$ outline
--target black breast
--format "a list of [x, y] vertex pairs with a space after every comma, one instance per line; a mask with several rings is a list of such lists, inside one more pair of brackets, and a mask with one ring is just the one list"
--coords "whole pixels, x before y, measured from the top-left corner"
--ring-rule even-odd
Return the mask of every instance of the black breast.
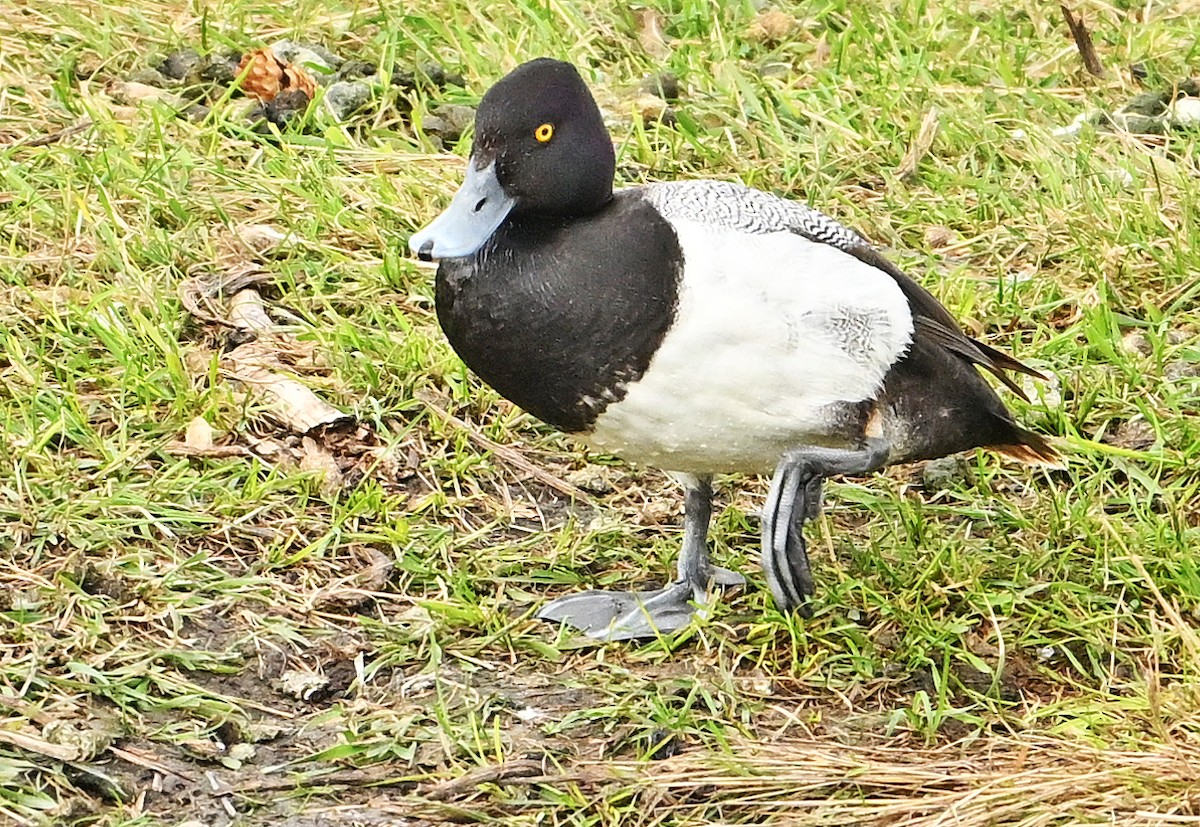
[[472, 257], [442, 261], [437, 274], [436, 303], [438, 318], [452, 346], [467, 365], [504, 396], [547, 423], [569, 432], [585, 431], [608, 404], [623, 398], [626, 386], [641, 377], [673, 320], [683, 259], [673, 228], [634, 191], [620, 193], [595, 215], [571, 219], [531, 215], [512, 218]]

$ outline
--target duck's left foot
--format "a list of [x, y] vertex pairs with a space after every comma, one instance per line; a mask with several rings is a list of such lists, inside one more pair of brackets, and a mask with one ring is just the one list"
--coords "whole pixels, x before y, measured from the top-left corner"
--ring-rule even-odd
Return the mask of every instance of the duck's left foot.
[[[676, 581], [663, 589], [635, 592], [593, 590], [560, 598], [546, 605], [536, 614], [539, 619], [561, 623], [578, 629], [596, 640], [615, 641], [655, 637], [672, 633], [687, 626], [706, 607], [705, 594], [686, 581]], [[711, 567], [709, 580], [718, 586], [733, 587], [744, 585], [745, 579], [741, 574], [719, 567]]]
[[762, 563], [768, 585], [778, 607], [784, 611], [796, 611], [806, 618], [812, 615], [809, 601], [815, 591], [803, 533], [804, 523], [819, 515], [822, 483], [825, 477], [837, 474], [859, 474], [874, 470], [887, 463], [888, 444], [879, 438], [868, 438], [861, 450], [849, 450], [820, 447], [801, 447], [788, 452], [781, 460], [773, 477], [764, 510], [762, 525]]

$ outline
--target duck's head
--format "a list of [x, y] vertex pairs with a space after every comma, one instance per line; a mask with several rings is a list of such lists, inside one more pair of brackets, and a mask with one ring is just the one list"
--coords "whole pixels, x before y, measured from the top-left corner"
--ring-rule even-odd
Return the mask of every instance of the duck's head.
[[446, 211], [410, 239], [410, 249], [423, 260], [468, 256], [480, 248], [510, 214], [529, 213], [566, 217], [585, 215], [600, 209], [611, 197], [616, 157], [596, 103], [573, 65], [544, 57], [521, 65], [499, 81], [484, 96], [477, 111], [474, 143], [463, 184]]

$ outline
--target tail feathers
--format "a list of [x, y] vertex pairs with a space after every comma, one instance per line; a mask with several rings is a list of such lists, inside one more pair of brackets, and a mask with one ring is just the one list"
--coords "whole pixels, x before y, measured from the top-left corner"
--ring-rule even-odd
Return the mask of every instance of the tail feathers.
[[987, 446], [1002, 454], [1025, 464], [1049, 468], [1062, 469], [1066, 467], [1065, 461], [1057, 450], [1044, 438], [1030, 431], [1013, 426], [1018, 442]]
[[1010, 371], [1026, 375], [1043, 381], [1047, 379], [1045, 375], [1035, 369], [1031, 368], [1010, 355], [983, 343], [972, 339], [971, 341], [986, 359], [980, 363], [1025, 402], [1029, 400], [1028, 394], [1006, 373]]

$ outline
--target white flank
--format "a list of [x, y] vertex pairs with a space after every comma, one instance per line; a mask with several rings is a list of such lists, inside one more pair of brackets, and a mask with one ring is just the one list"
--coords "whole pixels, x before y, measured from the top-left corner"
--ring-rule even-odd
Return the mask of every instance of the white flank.
[[806, 444], [829, 444], [833, 405], [873, 398], [880, 390], [885, 374], [910, 345], [914, 326], [907, 301], [894, 278], [830, 244], [814, 242], [793, 232], [745, 233], [673, 215], [670, 219], [686, 257], [676, 318], [642, 378], [629, 386], [625, 398], [607, 408], [584, 441], [626, 459], [675, 471], [695, 473], [770, 471], [786, 449]]

